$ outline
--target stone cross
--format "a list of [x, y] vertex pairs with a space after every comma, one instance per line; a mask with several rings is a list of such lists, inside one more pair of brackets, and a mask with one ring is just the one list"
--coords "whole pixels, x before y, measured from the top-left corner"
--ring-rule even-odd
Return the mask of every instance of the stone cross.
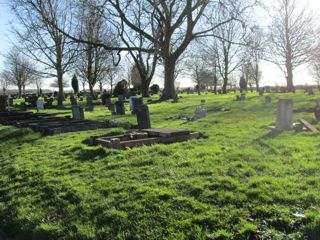
[[292, 126], [293, 108], [293, 101], [290, 99], [280, 99], [278, 103], [277, 114], [276, 130], [279, 131], [281, 131], [290, 130]]

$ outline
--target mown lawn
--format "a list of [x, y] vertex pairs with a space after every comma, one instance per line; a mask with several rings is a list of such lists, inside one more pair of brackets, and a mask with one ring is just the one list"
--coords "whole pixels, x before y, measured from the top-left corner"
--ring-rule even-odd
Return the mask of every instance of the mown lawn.
[[[257, 231], [262, 239], [320, 239], [320, 134], [306, 132], [296, 133], [292, 131], [275, 134], [264, 128], [275, 123], [276, 103], [278, 98], [293, 98], [294, 108], [315, 106], [315, 99], [320, 98], [320, 93], [316, 91], [316, 96], [310, 97], [300, 92], [295, 94], [272, 94], [272, 104], [264, 105], [264, 98], [252, 93], [245, 102], [236, 102], [234, 94], [216, 96], [212, 94], [202, 95], [182, 95], [183, 99], [178, 103], [165, 102], [149, 105], [153, 127], [177, 127], [198, 131], [204, 134], [207, 138], [168, 145], [157, 145], [121, 151], [88, 146], [85, 141], [93, 135], [124, 132], [124, 129], [108, 129], [73, 133], [44, 137], [27, 129], [20, 129], [0, 125], [0, 230], [15, 239], [250, 239]], [[192, 115], [196, 106], [200, 103], [200, 99], [206, 99], [206, 105], [209, 113], [205, 119], [191, 122], [180, 120], [165, 120], [180, 114]], [[94, 112], [86, 114], [86, 118], [97, 119], [114, 119], [135, 123], [135, 117], [130, 115], [118, 117], [110, 115], [105, 108], [96, 107]], [[315, 123], [313, 114], [307, 113], [294, 114], [294, 120], [304, 118], [320, 129], [320, 124]], [[295, 216], [301, 213], [304, 217]]]

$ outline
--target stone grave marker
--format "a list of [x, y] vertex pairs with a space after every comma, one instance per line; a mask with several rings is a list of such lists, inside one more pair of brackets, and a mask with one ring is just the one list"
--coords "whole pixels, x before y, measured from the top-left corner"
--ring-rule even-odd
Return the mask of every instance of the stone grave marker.
[[200, 105], [202, 106], [197, 106], [195, 110], [195, 114], [192, 118], [192, 120], [196, 120], [199, 119], [206, 117], [207, 113], [207, 111], [205, 107], [206, 106]]
[[131, 104], [132, 114], [137, 114], [137, 106], [139, 105], [143, 105], [143, 98], [141, 97], [142, 98], [136, 97], [132, 97], [130, 98]]
[[5, 112], [7, 110], [6, 103], [6, 96], [2, 95], [0, 97], [0, 112]]
[[43, 110], [44, 108], [44, 101], [42, 100], [37, 100], [36, 102], [36, 106], [37, 110]]
[[115, 105], [116, 104], [112, 103], [108, 106], [108, 108], [112, 114], [112, 115], [116, 115], [116, 110]]
[[278, 101], [277, 112], [276, 131], [281, 131], [290, 130], [292, 127], [293, 108], [293, 101], [290, 99], [281, 99]]
[[78, 105], [74, 105], [76, 106], [72, 106], [72, 113], [73, 119], [78, 120], [84, 120], [84, 112], [82, 107]]
[[141, 104], [136, 106], [137, 113], [137, 117], [138, 127], [140, 129], [147, 129], [151, 128], [151, 124], [149, 110], [147, 105], [145, 105]]
[[270, 96], [266, 96], [265, 99], [265, 104], [270, 104], [271, 102], [271, 97]]
[[72, 95], [71, 94], [70, 99], [71, 106], [73, 106], [77, 105], [77, 99]]
[[315, 117], [317, 121], [320, 121], [320, 106], [319, 105], [315, 107], [314, 111]]
[[86, 100], [87, 108], [84, 110], [89, 111], [93, 111], [94, 110], [93, 101], [92, 97], [88, 94], [86, 98]]
[[123, 101], [116, 101], [115, 104], [116, 112], [115, 110], [116, 114], [117, 115], [125, 115], [125, 109]]
[[201, 99], [201, 103], [203, 106], [206, 102], [206, 100], [205, 99]]

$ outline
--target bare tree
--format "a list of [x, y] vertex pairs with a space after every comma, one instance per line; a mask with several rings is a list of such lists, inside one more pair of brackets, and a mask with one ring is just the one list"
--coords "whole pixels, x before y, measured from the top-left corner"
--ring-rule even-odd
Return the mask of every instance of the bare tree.
[[25, 93], [25, 88], [29, 85], [34, 82], [34, 80], [38, 77], [32, 63], [23, 55], [15, 49], [14, 49], [8, 53], [6, 57], [5, 68], [5, 69], [7, 69], [2, 72], [2, 76], [6, 79], [4, 80], [11, 85], [16, 86], [18, 89], [18, 93], [19, 99], [22, 95], [22, 92]]
[[79, 54], [77, 64], [76, 62], [76, 67], [81, 78], [86, 80], [89, 86], [90, 95], [94, 98], [94, 87], [99, 81], [101, 89], [103, 82], [107, 77], [109, 71], [113, 64], [112, 52], [108, 51], [101, 47], [96, 46], [90, 42], [102, 41], [106, 44], [115, 45], [117, 41], [115, 37], [116, 35], [107, 25], [101, 12], [97, 5], [97, 1], [93, 0], [87, 1], [82, 0], [78, 5], [78, 12], [77, 16], [80, 21], [80, 26], [79, 33], [82, 39], [86, 39], [90, 44], [81, 44], [81, 54]]
[[313, 45], [314, 39], [311, 37], [314, 29], [314, 21], [312, 16], [313, 15], [307, 12], [306, 8], [301, 8], [298, 0], [277, 0], [272, 11], [272, 19], [269, 31], [266, 60], [277, 65], [284, 74], [286, 78], [288, 91], [294, 91], [293, 74], [294, 69], [308, 62], [311, 49]]
[[[66, 36], [63, 35], [57, 28], [57, 27], [67, 33], [71, 31], [71, 25], [69, 25], [67, 20], [70, 9], [66, 4], [68, 3], [63, 0], [48, 0], [44, 1], [32, 0], [12, 0], [10, 3], [12, 9], [15, 14], [20, 25], [16, 28], [16, 32], [19, 42], [19, 47], [26, 55], [39, 63], [44, 67], [42, 72], [44, 76], [57, 78], [57, 82], [59, 91], [58, 98], [58, 106], [62, 106], [64, 97], [63, 94], [63, 77], [66, 72], [70, 70], [76, 54], [74, 47]], [[47, 21], [50, 17], [51, 21]]]
[[10, 84], [11, 77], [10, 76], [10, 72], [5, 70], [3, 70], [0, 74], [0, 85], [2, 89], [3, 93], [3, 95], [6, 95], [6, 91], [8, 87]]
[[[240, 54], [242, 50], [242, 46], [241, 44], [243, 40], [244, 36], [244, 32], [241, 23], [236, 21], [231, 21], [227, 23], [216, 28], [216, 32], [221, 37], [213, 39], [213, 43], [210, 47], [212, 52], [213, 57], [215, 58], [213, 67], [218, 69], [219, 74], [223, 82], [222, 89], [222, 93], [227, 93], [227, 87], [229, 83], [229, 75], [239, 68], [241, 64]], [[221, 14], [229, 14], [228, 12]]]

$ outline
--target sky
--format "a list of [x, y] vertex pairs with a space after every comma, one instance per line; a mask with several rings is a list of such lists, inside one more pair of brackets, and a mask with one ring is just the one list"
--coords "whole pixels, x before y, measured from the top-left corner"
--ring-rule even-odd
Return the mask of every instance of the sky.
[[[4, 64], [4, 58], [2, 55], [6, 53], [10, 48], [10, 39], [12, 36], [10, 29], [10, 21], [12, 21], [13, 17], [7, 5], [10, 0], [0, 0], [0, 71], [2, 71]], [[265, 62], [261, 62], [262, 77], [261, 81], [261, 85], [275, 85], [284, 86], [286, 83], [284, 75], [277, 67], [272, 64]], [[302, 66], [294, 72], [294, 82], [296, 85], [301, 84], [314, 84], [314, 80], [310, 73], [310, 69], [306, 66]], [[308, 0], [310, 7], [315, 13], [320, 15], [320, 0]], [[184, 77], [179, 79], [178, 80], [180, 87], [189, 87], [194, 85], [191, 80]], [[158, 83], [162, 86], [162, 81], [155, 79], [152, 83]], [[44, 85], [44, 87], [49, 87], [50, 83]], [[304, 0], [300, 0], [303, 2], [308, 2]], [[272, 0], [265, 0], [270, 2]]]

